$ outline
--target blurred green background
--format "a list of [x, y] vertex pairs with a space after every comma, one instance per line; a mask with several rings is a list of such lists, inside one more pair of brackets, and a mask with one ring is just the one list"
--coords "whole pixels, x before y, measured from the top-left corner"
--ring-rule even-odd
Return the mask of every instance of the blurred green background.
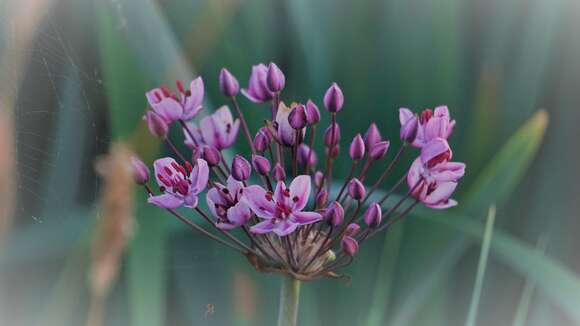
[[[0, 190], [0, 325], [84, 325], [89, 311], [88, 271], [91, 258], [91, 240], [102, 214], [98, 199], [103, 188], [94, 168], [96, 158], [107, 152], [112, 141], [127, 141], [149, 161], [166, 150], [145, 132], [141, 119], [146, 106], [144, 91], [161, 84], [202, 75], [206, 85], [206, 106], [210, 111], [225, 102], [216, 83], [220, 67], [228, 67], [245, 86], [252, 63], [275, 61], [288, 77], [284, 99], [321, 102], [322, 94], [333, 80], [341, 84], [347, 103], [338, 118], [347, 140], [375, 121], [384, 135], [397, 143], [399, 106], [421, 109], [446, 103], [458, 123], [451, 140], [456, 160], [467, 162], [468, 171], [458, 190], [459, 207], [441, 213], [418, 208], [409, 220], [363, 246], [356, 260], [347, 270], [351, 281], [323, 280], [303, 285], [299, 325], [580, 325], [580, 283], [579, 230], [580, 152], [577, 146], [580, 96], [580, 2], [576, 0], [360, 0], [187, 0], [4, 0], [0, 2], [0, 103], [2, 111], [0, 152]], [[272, 325], [276, 319], [279, 275], [260, 275], [241, 257], [193, 233], [161, 211], [142, 204], [145, 196], [137, 191], [136, 225], [117, 279], [106, 302], [105, 325]], [[241, 100], [253, 131], [268, 109]], [[348, 166], [339, 162], [338, 175], [347, 175]], [[487, 211], [493, 203], [497, 208], [495, 219]], [[391, 181], [404, 172], [404, 164]]]

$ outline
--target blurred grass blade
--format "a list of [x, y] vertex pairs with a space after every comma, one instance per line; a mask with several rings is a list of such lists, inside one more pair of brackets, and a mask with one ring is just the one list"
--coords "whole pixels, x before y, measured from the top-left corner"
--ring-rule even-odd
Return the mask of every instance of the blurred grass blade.
[[477, 270], [476, 279], [468, 315], [466, 326], [475, 326], [476, 322], [481, 294], [487, 263], [494, 224], [496, 211], [495, 210], [495, 206], [491, 206], [488, 213], [479, 260]]
[[479, 176], [471, 188], [463, 205], [465, 209], [470, 215], [474, 215], [482, 211], [494, 201], [499, 205], [505, 200], [521, 180], [524, 174], [538, 150], [544, 135], [548, 122], [548, 115], [546, 111], [541, 110], [536, 113], [515, 133], [495, 156], [492, 161], [483, 171]]
[[[525, 285], [521, 295], [520, 301], [518, 305], [512, 326], [524, 326], [527, 318], [532, 296], [534, 292], [537, 284], [528, 277], [527, 276]], [[544, 255], [547, 243], [547, 236], [543, 235], [538, 242], [537, 249], [538, 254]]]
[[391, 296], [393, 282], [396, 264], [405, 228], [401, 225], [388, 233], [385, 237], [384, 243], [379, 260], [378, 270], [374, 288], [372, 290], [372, 299], [366, 322], [366, 326], [377, 326], [384, 325], [384, 317], [387, 313], [389, 305], [389, 300]]
[[[512, 236], [499, 230], [495, 230], [491, 243], [491, 249], [508, 265], [537, 284], [538, 288], [542, 291], [577, 323], [580, 323], [580, 311], [578, 307], [580, 300], [580, 278], [568, 268], [556, 260], [540, 253], [531, 246]], [[458, 216], [451, 218], [435, 218], [431, 217], [425, 218], [433, 222], [443, 224], [458, 230], [476, 239], [481, 240], [481, 230], [483, 226], [478, 222], [464, 216]]]

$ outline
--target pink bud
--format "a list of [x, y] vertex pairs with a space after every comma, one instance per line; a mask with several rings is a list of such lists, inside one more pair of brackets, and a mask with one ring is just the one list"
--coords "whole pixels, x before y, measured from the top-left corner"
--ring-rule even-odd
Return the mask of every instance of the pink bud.
[[304, 105], [299, 105], [293, 109], [290, 113], [288, 117], [288, 120], [291, 127], [296, 130], [300, 130], [305, 127], [307, 123], [307, 119], [306, 110]]
[[222, 68], [220, 72], [219, 78], [219, 82], [220, 88], [223, 94], [228, 97], [233, 97], [237, 95], [239, 91], [239, 84], [237, 80], [226, 68]]
[[367, 150], [371, 149], [375, 143], [380, 142], [382, 139], [380, 132], [375, 123], [372, 123], [369, 127], [364, 136], [365, 143]]
[[360, 227], [359, 225], [355, 223], [352, 223], [348, 225], [345, 231], [345, 235], [353, 237], [354, 236], [360, 231]]
[[365, 153], [365, 144], [363, 139], [361, 135], [357, 134], [353, 139], [350, 146], [349, 151], [350, 158], [356, 161], [360, 160], [364, 157]]
[[150, 132], [153, 136], [161, 138], [165, 138], [167, 135], [169, 129], [168, 125], [163, 118], [159, 116], [159, 115], [152, 111], [148, 111], [146, 114], [146, 121]]
[[375, 143], [369, 152], [369, 157], [374, 160], [378, 160], [382, 158], [386, 154], [388, 150], [390, 145], [390, 141], [380, 141], [382, 142]]
[[324, 142], [326, 146], [327, 147], [331, 147], [339, 143], [341, 134], [340, 130], [340, 126], [336, 123], [335, 124], [331, 124], [326, 130], [324, 134]]
[[238, 181], [244, 181], [248, 179], [250, 175], [251, 171], [251, 167], [249, 162], [246, 159], [239, 155], [236, 155], [233, 160], [232, 165], [232, 177]]
[[367, 225], [372, 228], [378, 226], [381, 222], [382, 217], [382, 213], [380, 205], [376, 203], [372, 203], [368, 208], [364, 215], [364, 220]]
[[321, 187], [324, 181], [324, 174], [320, 171], [316, 171], [314, 175], [314, 182], [316, 186], [317, 187]]
[[276, 163], [275, 167], [274, 165], [273, 174], [274, 180], [280, 182], [280, 181], [284, 181], [286, 179], [286, 175], [284, 170], [280, 164], [281, 163]]
[[317, 156], [315, 151], [311, 150], [308, 146], [304, 144], [300, 144], [298, 150], [298, 155], [297, 159], [299, 164], [304, 167], [307, 165], [307, 160], [308, 162], [308, 166], [313, 168], [316, 166], [317, 160]]
[[415, 139], [417, 134], [418, 124], [418, 120], [415, 114], [414, 116], [407, 121], [406, 121], [404, 125], [401, 126], [400, 133], [400, 139], [408, 143], [412, 143]]
[[332, 158], [336, 158], [339, 154], [340, 150], [340, 146], [339, 145], [335, 145], [332, 149], [328, 148], [326, 148], [326, 155], [327, 155]]
[[267, 84], [268, 88], [271, 92], [276, 93], [282, 91], [285, 85], [285, 77], [282, 71], [278, 67], [275, 63], [270, 63], [268, 67], [267, 74]]
[[218, 165], [221, 160], [221, 155], [219, 151], [213, 147], [211, 146], [203, 146], [201, 154], [201, 157], [207, 162], [209, 166], [214, 166]]
[[148, 182], [149, 178], [149, 170], [145, 163], [140, 160], [137, 156], [132, 156], [131, 158], [131, 162], [133, 174], [133, 178], [135, 183], [142, 185]]
[[326, 190], [323, 187], [318, 193], [315, 198], [316, 206], [317, 207], [325, 207], [327, 203], [328, 198], [328, 194]]
[[254, 139], [254, 146], [257, 151], [262, 152], [266, 150], [270, 143], [270, 140], [268, 136], [261, 130], [259, 130], [256, 135]]
[[268, 159], [262, 156], [258, 155], [253, 155], [252, 158], [252, 164], [257, 173], [261, 175], [267, 175], [270, 171], [271, 167], [270, 163]]
[[309, 124], [317, 124], [320, 120], [321, 117], [320, 112], [317, 106], [310, 100], [308, 100], [306, 106], [306, 110], [307, 120]]
[[341, 242], [341, 246], [345, 254], [351, 257], [355, 255], [358, 252], [359, 248], [358, 242], [353, 238], [349, 236], [344, 236]]
[[341, 204], [336, 201], [332, 202], [334, 203], [331, 203], [327, 210], [326, 217], [330, 224], [334, 226], [337, 226], [343, 223], [344, 219], [344, 210]]
[[334, 113], [339, 111], [342, 109], [344, 102], [344, 96], [341, 89], [336, 83], [332, 83], [330, 87], [326, 92], [323, 100], [325, 108], [330, 112]]
[[349, 183], [348, 188], [349, 195], [354, 199], [356, 200], [360, 200], [365, 197], [366, 193], [366, 191], [364, 185], [357, 178], [353, 178]]

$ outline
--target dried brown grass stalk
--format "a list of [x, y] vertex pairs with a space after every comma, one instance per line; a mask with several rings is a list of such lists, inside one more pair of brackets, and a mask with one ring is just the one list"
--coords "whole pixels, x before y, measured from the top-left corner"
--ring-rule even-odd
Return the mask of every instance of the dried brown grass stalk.
[[105, 315], [104, 305], [107, 297], [116, 279], [121, 263], [123, 254], [132, 235], [134, 224], [134, 214], [133, 205], [134, 185], [130, 161], [131, 153], [124, 144], [117, 143], [112, 145], [110, 153], [107, 157], [100, 159], [97, 163], [97, 171], [104, 179], [104, 185], [100, 205], [100, 215], [95, 231], [92, 247], [92, 256], [89, 274], [89, 282], [91, 297], [91, 303], [87, 320], [87, 326], [94, 326], [103, 325], [103, 319]]

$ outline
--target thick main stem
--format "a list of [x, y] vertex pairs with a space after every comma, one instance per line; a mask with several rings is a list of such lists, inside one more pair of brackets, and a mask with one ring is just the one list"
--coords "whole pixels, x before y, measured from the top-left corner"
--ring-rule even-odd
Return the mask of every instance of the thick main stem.
[[282, 282], [280, 293], [279, 309], [278, 322], [278, 326], [297, 326], [297, 320], [299, 303], [300, 289], [301, 281], [293, 278], [284, 276]]

